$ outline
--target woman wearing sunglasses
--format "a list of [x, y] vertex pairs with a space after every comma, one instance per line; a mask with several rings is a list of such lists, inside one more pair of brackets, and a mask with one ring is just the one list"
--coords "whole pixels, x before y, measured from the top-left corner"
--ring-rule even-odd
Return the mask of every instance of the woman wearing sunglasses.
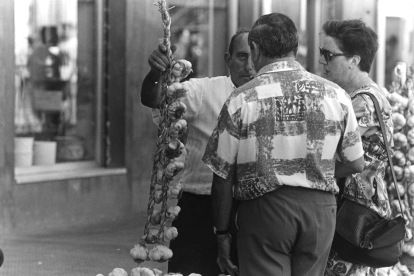
[[[373, 210], [383, 217], [389, 217], [391, 213], [384, 176], [387, 163], [387, 155], [379, 125], [372, 100], [366, 95], [360, 95], [361, 92], [370, 92], [375, 95], [380, 104], [388, 141], [392, 141], [392, 132], [393, 126], [390, 105], [386, 98], [385, 94], [369, 76], [372, 63], [378, 48], [378, 38], [375, 32], [360, 20], [335, 21], [327, 21], [322, 28], [322, 45], [320, 49], [319, 63], [323, 65], [324, 77], [334, 82], [344, 89], [350, 95], [359, 126], [360, 134], [363, 142], [365, 166], [363, 172], [356, 174], [350, 175], [345, 179], [338, 179], [337, 183], [345, 183], [341, 189], [344, 195], [349, 195]], [[361, 265], [350, 263], [342, 260], [332, 248], [328, 261], [325, 276], [335, 275], [370, 276], [378, 274], [375, 269]]]

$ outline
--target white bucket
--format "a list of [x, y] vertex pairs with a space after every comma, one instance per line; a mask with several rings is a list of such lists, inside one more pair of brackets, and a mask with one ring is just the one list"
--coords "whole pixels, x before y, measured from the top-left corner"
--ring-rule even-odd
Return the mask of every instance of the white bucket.
[[33, 150], [34, 138], [32, 137], [15, 137], [14, 140], [15, 146], [14, 153], [15, 163], [15, 167], [25, 167], [33, 165]]
[[14, 138], [15, 148], [15, 152], [24, 153], [32, 153], [33, 151], [34, 138], [32, 137], [16, 137]]
[[23, 167], [32, 166], [33, 164], [33, 153], [31, 152], [26, 153], [24, 152], [15, 152], [15, 167]]
[[35, 141], [34, 143], [33, 164], [36, 165], [48, 165], [55, 164], [56, 162], [56, 147], [57, 143], [54, 141]]

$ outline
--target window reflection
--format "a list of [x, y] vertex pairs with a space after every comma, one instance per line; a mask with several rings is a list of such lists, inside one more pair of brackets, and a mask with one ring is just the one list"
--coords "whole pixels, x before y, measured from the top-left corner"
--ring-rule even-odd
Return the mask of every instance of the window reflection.
[[[96, 110], [95, 103], [95, 93], [93, 87], [89, 84], [94, 76], [89, 75], [92, 68], [83, 68], [87, 76], [78, 75], [78, 0], [15, 0], [15, 46], [16, 68], [15, 130], [16, 134], [15, 152], [16, 166], [49, 165], [58, 162], [68, 162], [94, 159], [94, 149], [93, 144], [96, 139], [94, 130], [95, 115], [90, 112]], [[32, 140], [32, 145], [26, 143], [26, 148], [19, 148], [21, 136], [25, 142]], [[40, 148], [44, 148], [48, 151], [47, 156], [40, 152]], [[83, 79], [86, 85], [80, 84], [79, 79]], [[51, 146], [46, 149], [46, 144]]]
[[[198, 77], [209, 77], [226, 74], [226, 68], [224, 63], [222, 57], [227, 49], [227, 6], [226, 1], [219, 1], [201, 0], [197, 1], [181, 0], [172, 0], [168, 2], [171, 8], [169, 11], [173, 23], [171, 27], [171, 40], [173, 44], [177, 44], [178, 47], [174, 55], [178, 59], [185, 59], [191, 62], [193, 71], [187, 78]], [[218, 57], [212, 57], [208, 50], [214, 44], [214, 51], [212, 54]], [[216, 40], [217, 36], [221, 40]]]

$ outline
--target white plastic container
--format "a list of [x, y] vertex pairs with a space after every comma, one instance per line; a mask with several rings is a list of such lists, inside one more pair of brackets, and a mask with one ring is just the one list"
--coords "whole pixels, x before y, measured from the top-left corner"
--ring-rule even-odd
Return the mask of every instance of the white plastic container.
[[15, 166], [18, 167], [23, 167], [32, 166], [33, 164], [33, 152], [34, 138], [32, 137], [15, 137], [14, 141], [15, 143], [14, 158], [15, 156]]
[[15, 157], [14, 155], [15, 163], [15, 167], [25, 167], [32, 166], [33, 164], [33, 152], [29, 153], [15, 152]]
[[36, 165], [51, 165], [56, 163], [56, 149], [57, 143], [54, 141], [36, 141], [34, 142], [33, 153], [33, 164]]

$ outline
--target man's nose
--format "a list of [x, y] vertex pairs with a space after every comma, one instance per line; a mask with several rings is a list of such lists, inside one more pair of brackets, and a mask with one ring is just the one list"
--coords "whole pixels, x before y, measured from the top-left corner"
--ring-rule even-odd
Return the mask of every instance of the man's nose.
[[249, 71], [255, 70], [254, 68], [254, 64], [252, 62], [250, 58], [248, 60], [247, 58], [246, 65], [246, 70]]

